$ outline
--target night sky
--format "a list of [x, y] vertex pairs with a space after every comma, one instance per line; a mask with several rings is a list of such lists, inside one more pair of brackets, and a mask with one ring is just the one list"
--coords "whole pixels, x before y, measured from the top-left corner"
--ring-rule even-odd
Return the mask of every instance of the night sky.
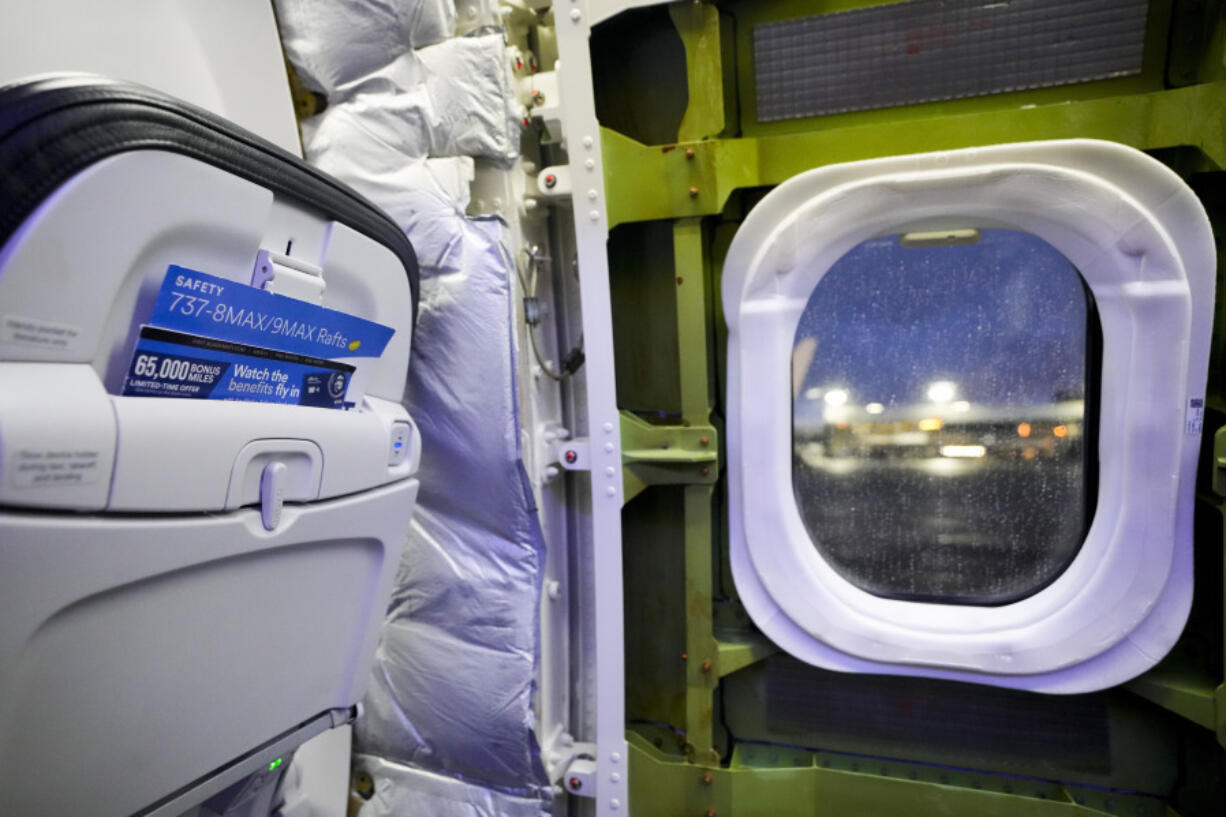
[[1087, 328], [1086, 297], [1079, 274], [1064, 256], [1037, 236], [1011, 230], [984, 229], [977, 244], [963, 246], [903, 248], [896, 235], [866, 241], [841, 258], [820, 281], [801, 319], [795, 339], [817, 338], [818, 348], [797, 398], [797, 419], [819, 419], [822, 401], [806, 400], [803, 392], [810, 387], [847, 389], [850, 407], [876, 401], [888, 406], [926, 402], [929, 384], [945, 379], [957, 383], [956, 399], [991, 406], [1032, 405], [1083, 396]]

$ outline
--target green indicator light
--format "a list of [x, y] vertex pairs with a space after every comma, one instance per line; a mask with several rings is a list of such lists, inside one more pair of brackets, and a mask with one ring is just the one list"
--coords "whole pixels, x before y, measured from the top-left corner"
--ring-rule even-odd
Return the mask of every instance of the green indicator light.
[[274, 770], [282, 764], [283, 760], [282, 758], [278, 758], [269, 764], [269, 770], [272, 771]]

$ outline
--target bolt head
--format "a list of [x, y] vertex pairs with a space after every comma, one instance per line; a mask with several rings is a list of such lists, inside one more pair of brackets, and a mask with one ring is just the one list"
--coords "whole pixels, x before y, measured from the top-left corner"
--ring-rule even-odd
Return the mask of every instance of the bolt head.
[[701, 668], [703, 672], [710, 672], [712, 667], [711, 662], [709, 661], [704, 661]]
[[699, 195], [699, 191], [697, 187], [690, 187], [688, 192], [691, 199], [695, 198]]
[[570, 464], [576, 463], [578, 456], [576, 452], [572, 450], [567, 450], [564, 455], [565, 461]]
[[713, 781], [713, 776], [708, 772], [704, 773], [701, 779], [703, 784], [710, 785]]
[[573, 777], [568, 780], [568, 785], [571, 790], [576, 791], [580, 790], [582, 787], [582, 782], [578, 777]]
[[547, 174], [544, 179], [544, 183], [546, 188], [551, 189], [555, 187], [557, 183], [557, 177], [553, 174]]
[[695, 156], [695, 152], [693, 148], [687, 148], [685, 151], [685, 155], [686, 159], [693, 159]]

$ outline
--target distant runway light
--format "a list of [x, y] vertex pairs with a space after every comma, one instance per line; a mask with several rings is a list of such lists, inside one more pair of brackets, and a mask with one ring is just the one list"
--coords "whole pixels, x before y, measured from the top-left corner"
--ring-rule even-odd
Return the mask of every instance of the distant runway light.
[[873, 402], [866, 405], [865, 408], [866, 413], [873, 415], [877, 415], [884, 412], [884, 405], [877, 402]]
[[940, 448], [940, 454], [945, 457], [954, 458], [982, 458], [986, 456], [987, 451], [985, 446], [981, 445], [945, 445]]
[[834, 389], [825, 393], [825, 401], [827, 405], [834, 407], [839, 407], [844, 405], [848, 402], [849, 395], [847, 391], [842, 389]]
[[928, 387], [927, 396], [930, 401], [938, 403], [947, 403], [953, 400], [956, 393], [956, 384], [950, 381], [935, 381]]
[[804, 393], [805, 398], [812, 401], [820, 399], [823, 394], [823, 390], [817, 387], [813, 387], [806, 390]]

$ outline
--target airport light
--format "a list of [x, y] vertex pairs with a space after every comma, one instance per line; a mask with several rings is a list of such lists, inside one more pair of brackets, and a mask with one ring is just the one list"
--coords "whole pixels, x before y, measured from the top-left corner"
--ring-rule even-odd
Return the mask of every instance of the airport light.
[[955, 402], [951, 406], [952, 410], [959, 413], [965, 413], [969, 411], [970, 407], [970, 403], [965, 400], [960, 400]]
[[981, 445], [946, 445], [940, 447], [940, 454], [945, 457], [952, 458], [982, 458], [986, 456], [987, 450], [985, 446]]
[[815, 401], [821, 398], [823, 394], [823, 390], [817, 387], [811, 387], [804, 392], [805, 398], [812, 401]]
[[825, 393], [824, 398], [827, 405], [833, 407], [840, 407], [845, 405], [849, 399], [849, 395], [847, 391], [843, 389], [833, 389]]
[[878, 402], [867, 403], [865, 407], [865, 413], [872, 415], [878, 415], [883, 413], [885, 408], [883, 404]]
[[956, 384], [951, 381], [943, 381], [934, 381], [929, 387], [927, 391], [927, 396], [930, 401], [937, 403], [948, 403], [952, 401], [956, 393]]

